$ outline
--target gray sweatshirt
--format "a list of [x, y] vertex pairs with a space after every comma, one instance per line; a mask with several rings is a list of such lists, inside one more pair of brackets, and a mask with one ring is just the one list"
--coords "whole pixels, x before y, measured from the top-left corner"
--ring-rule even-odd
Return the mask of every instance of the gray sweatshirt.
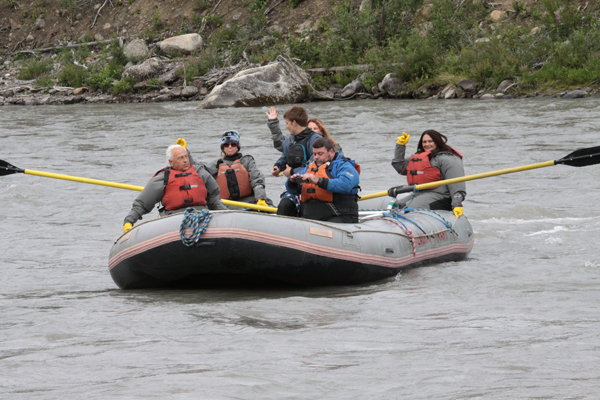
[[[419, 192], [417, 196], [409, 205], [409, 207], [416, 208], [431, 208], [430, 206], [439, 201], [451, 201], [451, 208], [458, 207], [462, 207], [462, 202], [466, 196], [466, 188], [465, 181], [453, 184], [440, 186], [434, 189], [428, 189]], [[431, 165], [440, 170], [441, 180], [450, 179], [464, 176], [464, 169], [462, 159], [454, 154], [444, 153], [440, 153], [431, 159]], [[392, 165], [397, 172], [402, 175], [407, 175], [407, 167], [411, 157], [405, 159], [406, 146], [396, 144], [394, 158], [392, 161]]]
[[[140, 194], [134, 201], [131, 210], [124, 220], [124, 224], [129, 223], [133, 224], [142, 219], [142, 216], [152, 211], [152, 210], [157, 203], [161, 202], [164, 195], [165, 184], [164, 183], [164, 172], [157, 173], [157, 175], [150, 179]], [[207, 208], [211, 210], [227, 210], [227, 208], [222, 202], [220, 198], [220, 190], [215, 180], [200, 162], [193, 165], [206, 186], [207, 192], [207, 206], [194, 206], [194, 208], [199, 209]], [[183, 209], [170, 211], [164, 210], [159, 213], [162, 216], [180, 212]]]
[[[259, 199], [266, 200], [267, 198], [265, 187], [265, 178], [258, 168], [254, 159], [251, 155], [244, 155], [239, 158], [240, 162], [249, 173], [250, 184], [254, 193], [249, 196], [235, 201], [254, 203]], [[216, 180], [218, 173], [218, 165], [220, 159], [205, 167], [215, 180]], [[235, 159], [227, 159], [230, 157], [226, 157], [222, 159], [224, 163], [230, 166], [235, 162]]]

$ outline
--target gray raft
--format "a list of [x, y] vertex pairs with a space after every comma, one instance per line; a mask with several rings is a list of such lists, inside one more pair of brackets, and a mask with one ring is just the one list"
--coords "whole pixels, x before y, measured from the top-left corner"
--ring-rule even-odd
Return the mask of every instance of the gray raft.
[[[332, 223], [246, 211], [212, 211], [205, 230], [191, 246], [185, 246], [179, 232], [185, 213], [176, 214], [142, 223], [117, 239], [110, 252], [109, 269], [113, 280], [121, 289], [167, 287], [207, 287], [243, 285], [279, 285], [286, 284], [310, 286], [362, 284], [391, 277], [403, 270], [427, 263], [464, 260], [468, 257], [474, 242], [473, 230], [466, 217], [457, 218], [449, 211], [414, 210], [406, 212], [372, 211], [361, 211], [361, 221], [355, 224]], [[376, 204], [385, 204], [385, 199]]]

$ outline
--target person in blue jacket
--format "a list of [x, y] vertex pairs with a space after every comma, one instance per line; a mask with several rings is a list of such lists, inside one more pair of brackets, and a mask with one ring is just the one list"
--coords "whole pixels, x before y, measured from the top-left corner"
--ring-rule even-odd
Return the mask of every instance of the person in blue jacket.
[[[334, 150], [334, 146], [331, 140], [324, 138], [319, 138], [313, 144], [313, 153], [314, 161], [309, 165], [290, 177], [286, 183], [288, 192], [294, 194], [300, 194], [301, 203], [300, 214], [302, 218], [344, 223], [358, 223], [358, 212], [357, 195], [359, 188], [359, 167], [354, 161], [344, 157]], [[296, 207], [285, 207], [291, 212], [287, 215], [293, 216]], [[279, 207], [286, 206], [281, 204], [290, 199], [282, 199]]]

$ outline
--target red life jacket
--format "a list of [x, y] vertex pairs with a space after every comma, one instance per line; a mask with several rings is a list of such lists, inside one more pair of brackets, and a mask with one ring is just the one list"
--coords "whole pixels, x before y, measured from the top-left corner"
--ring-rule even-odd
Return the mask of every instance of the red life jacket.
[[[441, 180], [441, 175], [439, 169], [431, 165], [429, 156], [431, 152], [427, 151], [425, 152], [417, 153], [410, 157], [407, 167], [407, 180], [409, 185], [416, 185], [434, 182]], [[460, 158], [463, 156], [457, 151], [453, 149]], [[429, 189], [435, 189], [434, 187]]]
[[220, 197], [223, 199], [235, 200], [249, 196], [252, 194], [252, 189], [248, 172], [238, 159], [230, 166], [224, 162], [220, 164], [216, 180], [220, 190]]
[[207, 204], [207, 190], [204, 182], [198, 174], [193, 166], [185, 171], [178, 171], [171, 168], [167, 167], [157, 172], [155, 176], [160, 172], [164, 172], [165, 189], [162, 201], [166, 210], [171, 211], [191, 206], [203, 206]]
[[[302, 183], [301, 197], [301, 201], [304, 203], [311, 199], [314, 199], [325, 202], [333, 202], [333, 193], [319, 187], [315, 184], [309, 183]], [[321, 166], [317, 167], [316, 162], [312, 162], [307, 169], [307, 173], [311, 173], [320, 178], [333, 178], [329, 172], [328, 167], [330, 166], [326, 163], [322, 164]]]

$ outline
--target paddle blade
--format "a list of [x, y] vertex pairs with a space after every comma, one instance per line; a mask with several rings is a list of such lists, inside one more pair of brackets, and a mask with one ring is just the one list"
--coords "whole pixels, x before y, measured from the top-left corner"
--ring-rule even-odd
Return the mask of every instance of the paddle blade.
[[555, 164], [563, 164], [576, 167], [582, 167], [591, 165], [600, 164], [600, 146], [590, 148], [580, 149], [573, 152], [559, 160], [555, 160]]
[[22, 173], [25, 171], [3, 160], [0, 160], [0, 176], [8, 175], [18, 173]]

